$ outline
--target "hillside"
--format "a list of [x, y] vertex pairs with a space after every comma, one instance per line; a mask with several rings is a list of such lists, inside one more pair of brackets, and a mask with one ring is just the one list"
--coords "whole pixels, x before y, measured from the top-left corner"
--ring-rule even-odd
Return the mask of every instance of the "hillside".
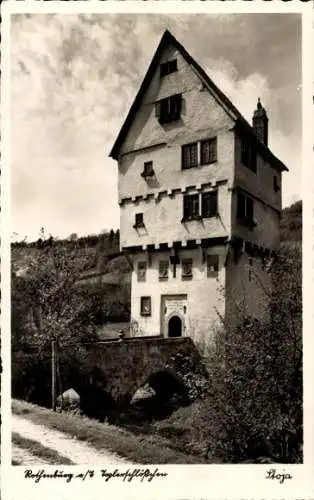
[[[12, 271], [18, 276], [22, 276], [26, 274], [29, 267], [37, 261], [39, 256], [50, 247], [61, 248], [70, 257], [74, 252], [76, 260], [84, 262], [82, 266], [82, 283], [90, 283], [101, 282], [116, 285], [122, 281], [129, 284], [129, 280], [130, 265], [125, 257], [120, 255], [119, 246], [119, 229], [116, 232], [112, 231], [99, 234], [80, 237], [72, 236], [66, 239], [59, 239], [51, 237], [45, 240], [40, 238], [36, 241], [28, 243], [24, 241], [16, 242], [11, 245], [11, 251]], [[118, 277], [122, 275], [122, 280]]]
[[302, 242], [302, 202], [303, 201], [299, 200], [283, 210], [281, 220], [281, 241], [297, 241]]

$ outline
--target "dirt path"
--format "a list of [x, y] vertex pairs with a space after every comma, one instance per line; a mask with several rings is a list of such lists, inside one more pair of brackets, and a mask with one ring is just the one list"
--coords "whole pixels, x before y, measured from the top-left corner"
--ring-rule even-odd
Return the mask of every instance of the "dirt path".
[[[44, 425], [36, 424], [22, 417], [12, 414], [12, 431], [17, 433], [26, 438], [34, 440], [46, 447], [55, 450], [62, 455], [70, 459], [73, 463], [78, 465], [87, 464], [100, 465], [127, 464], [128, 462], [114, 453], [105, 450], [99, 451], [90, 446], [63, 433], [46, 427]], [[25, 452], [25, 462], [23, 459], [23, 465], [36, 462], [28, 462], [35, 457], [23, 449], [22, 451]], [[13, 447], [13, 458], [22, 461], [17, 456], [21, 452], [21, 447]], [[37, 458], [37, 464], [39, 459], [42, 464], [44, 460]]]

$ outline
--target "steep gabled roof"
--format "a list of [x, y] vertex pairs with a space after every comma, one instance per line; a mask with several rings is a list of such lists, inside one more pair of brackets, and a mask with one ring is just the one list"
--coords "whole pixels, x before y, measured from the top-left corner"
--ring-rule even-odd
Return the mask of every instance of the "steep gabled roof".
[[[253, 127], [247, 121], [229, 99], [215, 84], [212, 80], [201, 67], [178, 41], [173, 36], [167, 29], [163, 35], [136, 96], [115, 142], [109, 156], [116, 160], [121, 147], [129, 131], [136, 113], [139, 109], [154, 73], [158, 67], [160, 58], [163, 51], [170, 44], [174, 46], [194, 69], [205, 86], [211, 94], [213, 94], [226, 111], [235, 121], [237, 125], [256, 138]], [[260, 153], [276, 168], [281, 171], [288, 170], [286, 166], [262, 143], [257, 140]]]

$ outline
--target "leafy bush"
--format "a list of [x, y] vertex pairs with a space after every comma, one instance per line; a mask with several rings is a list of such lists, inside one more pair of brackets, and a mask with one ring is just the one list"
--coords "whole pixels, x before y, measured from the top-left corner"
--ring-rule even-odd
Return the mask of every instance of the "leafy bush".
[[[201, 378], [189, 358], [177, 356], [177, 368], [190, 391], [195, 402], [189, 407], [174, 412], [167, 420], [155, 425], [157, 431], [162, 433], [165, 426], [167, 433], [170, 426], [182, 428], [182, 436], [178, 430], [173, 439], [176, 446], [183, 451], [198, 454], [206, 454], [209, 462], [227, 463], [252, 462], [267, 462], [298, 463], [302, 462], [302, 303], [301, 264], [301, 245], [296, 242], [285, 242], [271, 270], [273, 285], [269, 295], [271, 306], [271, 317], [269, 323], [263, 323], [251, 318], [243, 318], [243, 322], [236, 328], [225, 327], [215, 332], [214, 340], [202, 346], [204, 364], [209, 378]], [[204, 338], [209, 338], [208, 332], [204, 332]]]
[[272, 462], [297, 463], [302, 462], [302, 295], [301, 272], [301, 245], [284, 243], [272, 270], [273, 285], [269, 297], [271, 304], [271, 319], [269, 323], [262, 323], [251, 318], [246, 318], [240, 326], [232, 330], [225, 328], [216, 338], [215, 362], [210, 371], [211, 393], [207, 403], [211, 406], [212, 425], [218, 435], [209, 442], [209, 449], [225, 461], [258, 460], [262, 457], [270, 457]]
[[95, 329], [89, 319], [90, 313], [87, 309], [86, 303], [82, 300], [81, 291], [76, 283], [81, 271], [86, 265], [88, 257], [78, 255], [75, 248], [66, 249], [55, 245], [52, 241], [34, 262], [30, 263], [26, 274], [21, 277], [12, 274], [12, 391], [14, 396], [24, 398], [43, 405], [49, 405], [51, 398], [50, 392], [51, 382], [51, 361], [52, 341], [56, 346], [56, 362], [57, 370], [56, 375], [59, 392], [63, 392], [64, 386], [70, 380], [74, 380], [88, 371], [88, 354], [85, 344], [97, 338]]

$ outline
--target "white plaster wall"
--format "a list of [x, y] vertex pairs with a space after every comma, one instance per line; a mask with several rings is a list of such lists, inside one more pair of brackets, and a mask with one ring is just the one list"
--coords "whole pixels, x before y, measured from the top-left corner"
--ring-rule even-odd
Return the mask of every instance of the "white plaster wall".
[[[132, 287], [131, 318], [138, 323], [139, 329], [138, 335], [159, 335], [161, 331], [161, 295], [168, 295], [187, 294], [187, 301], [186, 324], [187, 329], [186, 334], [196, 340], [202, 340], [203, 336], [210, 339], [213, 334], [215, 325], [220, 324], [217, 309], [223, 317], [225, 310], [224, 294], [221, 292], [225, 284], [225, 259], [226, 248], [221, 246], [208, 248], [207, 253], [220, 255], [219, 262], [220, 267], [218, 279], [207, 277], [207, 270], [206, 263], [201, 262], [203, 258], [200, 249], [178, 251], [180, 259], [193, 257], [193, 278], [189, 280], [182, 280], [181, 273], [181, 264], [177, 264], [176, 278], [173, 277], [172, 268], [170, 264], [168, 281], [158, 281], [158, 261], [169, 258], [169, 252], [160, 252], [153, 254], [150, 267], [147, 267], [146, 282], [137, 282], [137, 262], [146, 259], [145, 253], [134, 255], [134, 271], [132, 275]], [[152, 316], [143, 318], [140, 313], [140, 296], [151, 296], [152, 306]]]
[[[233, 122], [222, 108], [207, 91], [193, 69], [177, 51], [174, 47], [169, 47], [162, 55], [161, 61], [177, 57], [178, 71], [164, 77], [160, 79], [158, 66], [144, 98], [140, 109], [137, 113], [127, 137], [122, 146], [121, 154], [162, 142], [171, 143], [180, 139], [187, 139], [192, 131], [196, 132], [211, 129], [212, 131], [227, 130], [233, 126]], [[182, 120], [161, 126], [155, 116], [155, 102], [160, 99], [178, 93], [183, 93]]]
[[[252, 257], [252, 266], [250, 266], [248, 253], [244, 253], [236, 264], [232, 258], [228, 259], [228, 264], [226, 268], [226, 323], [229, 325], [234, 325], [243, 321], [244, 314], [260, 319], [268, 320], [269, 314], [269, 303], [271, 287], [271, 275], [263, 268], [261, 259], [258, 257]], [[251, 280], [249, 279], [250, 271], [251, 267]]]
[[[241, 163], [241, 155], [240, 140], [238, 134], [235, 134], [235, 184], [249, 191], [254, 195], [260, 198], [265, 202], [277, 210], [281, 210], [282, 202], [281, 200], [282, 196], [282, 174], [276, 170], [257, 153], [257, 169], [256, 173], [252, 171]], [[273, 188], [273, 177], [276, 176], [280, 190], [275, 192]]]
[[[234, 184], [253, 195], [254, 203], [254, 219], [257, 225], [254, 229], [248, 229], [237, 221], [236, 214], [236, 193], [234, 197], [232, 212], [232, 233], [252, 242], [276, 251], [279, 247], [280, 225], [281, 197], [281, 174], [273, 168], [259, 155], [257, 155], [257, 169], [256, 173], [240, 163], [240, 141], [237, 133], [235, 136], [235, 173]], [[280, 187], [280, 191], [275, 192], [273, 188], [273, 176], [276, 175]]]
[[237, 212], [237, 194], [233, 192], [232, 207], [232, 234], [240, 237], [247, 241], [263, 246], [271, 250], [278, 251], [280, 240], [280, 214], [268, 205], [254, 199], [254, 220], [257, 225], [253, 228], [247, 227], [237, 220], [236, 214]]
[[[183, 215], [183, 193], [178, 193], [172, 196], [165, 195], [161, 197], [159, 202], [152, 198], [136, 202], [127, 202], [120, 207], [120, 242], [121, 248], [126, 248], [129, 246], [171, 242], [191, 239], [228, 236], [231, 230], [231, 215], [230, 211], [231, 203], [231, 194], [226, 184], [218, 187], [218, 205], [219, 217], [213, 217], [199, 221], [189, 221], [181, 223]], [[145, 228], [135, 229], [133, 227], [135, 220], [135, 214], [140, 212], [144, 214], [144, 218]], [[189, 194], [196, 193], [196, 190], [190, 190]]]
[[[119, 190], [119, 200], [192, 185], [216, 183], [215, 181], [226, 180], [231, 186], [233, 179], [234, 143], [233, 121], [204, 87], [193, 69], [173, 47], [169, 47], [162, 56], [163, 61], [177, 56], [179, 70], [165, 77], [159, 78], [159, 67], [153, 78], [141, 107], [135, 116], [132, 126], [122, 147], [118, 162], [119, 174], [118, 178]], [[181, 166], [181, 145], [211, 137], [217, 136], [217, 163], [182, 171]], [[147, 208], [149, 221], [155, 218], [156, 228], [149, 223], [149, 233], [154, 232], [154, 238], [160, 229], [160, 222], [167, 227], [177, 225], [177, 233], [182, 236], [180, 223], [182, 210], [181, 197], [165, 200], [158, 206], [154, 205], [152, 217], [152, 202], [142, 202], [143, 212]], [[183, 99], [181, 120], [161, 126], [155, 116], [155, 100], [181, 92]], [[130, 204], [121, 207], [121, 238], [124, 246], [133, 245], [136, 238], [130, 224], [130, 213], [135, 211]], [[140, 176], [145, 161], [152, 161], [156, 178], [146, 181]], [[229, 212], [225, 217], [227, 226], [230, 226], [230, 206], [224, 208], [224, 212]], [[175, 220], [171, 212], [175, 212], [178, 216]]]
[[[231, 184], [233, 179], [234, 141], [234, 133], [226, 128], [220, 128], [207, 125], [204, 130], [192, 130], [196, 127], [181, 125], [176, 137], [172, 138], [170, 131], [165, 144], [138, 151], [133, 151], [122, 156], [119, 161], [119, 200], [145, 194], [158, 192], [167, 189], [173, 189], [192, 185], [226, 180]], [[217, 162], [210, 164], [190, 169], [182, 170], [181, 165], [181, 145], [198, 141], [217, 136]], [[153, 161], [155, 177], [145, 180], [141, 175], [146, 161]], [[153, 116], [152, 120], [160, 127], [157, 119]], [[197, 122], [197, 116], [194, 121]]]

